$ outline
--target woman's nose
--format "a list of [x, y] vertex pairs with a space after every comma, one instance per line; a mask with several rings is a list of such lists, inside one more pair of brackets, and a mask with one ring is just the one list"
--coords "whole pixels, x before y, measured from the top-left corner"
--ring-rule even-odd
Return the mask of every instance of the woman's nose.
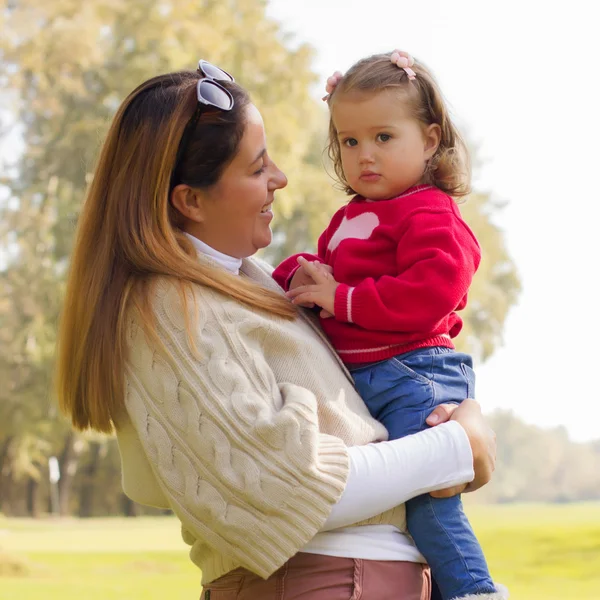
[[281, 189], [287, 186], [288, 181], [286, 175], [279, 169], [275, 163], [272, 163], [272, 168], [273, 172], [270, 181], [270, 189], [273, 190]]

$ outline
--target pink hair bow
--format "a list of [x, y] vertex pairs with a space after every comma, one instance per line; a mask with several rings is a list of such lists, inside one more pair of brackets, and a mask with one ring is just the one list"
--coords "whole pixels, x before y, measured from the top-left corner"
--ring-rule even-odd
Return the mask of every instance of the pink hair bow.
[[411, 67], [414, 65], [414, 58], [407, 52], [395, 49], [392, 53], [390, 58], [391, 62], [397, 66], [405, 71], [410, 81], [416, 79], [416, 74]]
[[326, 90], [327, 94], [322, 99], [323, 101], [327, 101], [335, 89], [336, 87], [343, 77], [342, 73], [340, 71], [336, 71], [326, 80]]

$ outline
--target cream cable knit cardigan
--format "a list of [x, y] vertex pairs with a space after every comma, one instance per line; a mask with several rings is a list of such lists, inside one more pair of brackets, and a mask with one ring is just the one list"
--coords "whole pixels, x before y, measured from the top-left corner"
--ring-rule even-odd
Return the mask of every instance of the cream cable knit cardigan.
[[[195, 301], [187, 306], [197, 325], [188, 333], [181, 299], [174, 285], [162, 280], [157, 284], [153, 301], [158, 335], [165, 348], [159, 349], [150, 344], [135, 316], [130, 323], [126, 372], [126, 412], [117, 421], [117, 435], [122, 459], [124, 491], [133, 499], [144, 504], [171, 508], [181, 520], [184, 540], [191, 545], [191, 559], [203, 570], [203, 585], [240, 566], [266, 578], [317, 534], [344, 489], [348, 471], [347, 447], [387, 439], [384, 426], [372, 419], [337, 356], [310, 314], [301, 314], [293, 323], [251, 309], [201, 286], [194, 287]], [[270, 268], [254, 258], [244, 260], [239, 274], [281, 292], [270, 276]], [[365, 523], [387, 523], [406, 529], [403, 505]], [[200, 356], [196, 355], [188, 342], [190, 333]], [[198, 259], [215, 266], [211, 259], [201, 255]]]

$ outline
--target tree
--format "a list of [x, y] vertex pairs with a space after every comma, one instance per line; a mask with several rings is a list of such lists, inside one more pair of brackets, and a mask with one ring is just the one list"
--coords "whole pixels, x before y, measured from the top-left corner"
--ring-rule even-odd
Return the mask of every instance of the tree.
[[482, 248], [482, 260], [469, 292], [469, 302], [463, 314], [464, 327], [457, 341], [457, 348], [469, 352], [483, 361], [490, 357], [496, 348], [502, 344], [502, 334], [506, 318], [511, 307], [516, 303], [520, 290], [520, 283], [515, 265], [507, 251], [502, 231], [494, 224], [493, 219], [496, 213], [502, 209], [502, 205], [495, 201], [490, 193], [476, 192], [469, 196], [461, 208], [462, 215], [475, 234]]
[[[119, 102], [138, 84], [157, 73], [195, 67], [201, 56], [235, 74], [259, 105], [269, 133], [270, 151], [279, 158], [282, 167], [300, 181], [304, 180], [305, 158], [320, 114], [308, 90], [315, 77], [310, 69], [311, 51], [306, 45], [292, 50], [286, 46], [276, 23], [265, 18], [265, 2], [250, 0], [205, 0], [201, 2], [174, 2], [163, 0], [90, 0], [83, 3], [73, 0], [5, 0], [0, 6], [3, 34], [0, 40], [0, 81], [3, 97], [22, 133], [24, 152], [1, 169], [0, 230], [0, 377], [4, 384], [0, 390], [0, 486], [8, 499], [19, 495], [8, 491], [30, 478], [37, 482], [44, 474], [49, 454], [63, 457], [71, 472], [62, 482], [63, 498], [68, 498], [70, 485], [77, 481], [76, 465], [95, 470], [98, 466], [87, 455], [79, 457], [76, 447], [97, 454], [97, 443], [78, 445], [81, 436], [70, 436], [68, 426], [58, 417], [50, 396], [56, 328], [74, 228], [99, 145]], [[303, 200], [298, 188], [290, 187], [293, 192], [278, 194], [278, 205], [285, 214]]]
[[[70, 434], [68, 425], [58, 416], [50, 395], [56, 330], [74, 228], [100, 143], [119, 102], [142, 81], [161, 72], [195, 67], [199, 58], [206, 58], [230, 72], [247, 88], [265, 118], [270, 152], [290, 179], [290, 186], [277, 194], [276, 242], [266, 255], [272, 260], [312, 246], [329, 218], [346, 198], [335, 190], [322, 165], [326, 113], [308, 92], [316, 77], [309, 67], [313, 52], [306, 44], [290, 49], [277, 24], [265, 17], [265, 0], [205, 0], [194, 2], [167, 0], [52, 0], [0, 0], [0, 95], [20, 128], [24, 150], [0, 169], [0, 321], [0, 483], [6, 511], [23, 487], [29, 485], [32, 507], [40, 488], [50, 454], [62, 458], [70, 473], [61, 485], [67, 503], [71, 486], [79, 487], [64, 510], [69, 510], [83, 498], [82, 514], [91, 514], [89, 473], [114, 474], [114, 442], [106, 447], [111, 466], [102, 472], [105, 450], [102, 441]], [[475, 228], [489, 257], [472, 295], [466, 338], [483, 357], [491, 353], [499, 340], [505, 316], [517, 290], [514, 268], [505, 253], [501, 233], [490, 225], [489, 213], [493, 206], [482, 194], [473, 201]]]
[[509, 411], [497, 411], [491, 417], [490, 422], [497, 435], [498, 443], [497, 468], [491, 483], [469, 499], [478, 502], [562, 502], [596, 500], [600, 499], [600, 450], [597, 443], [575, 443], [570, 441], [564, 428], [543, 429], [524, 423]]

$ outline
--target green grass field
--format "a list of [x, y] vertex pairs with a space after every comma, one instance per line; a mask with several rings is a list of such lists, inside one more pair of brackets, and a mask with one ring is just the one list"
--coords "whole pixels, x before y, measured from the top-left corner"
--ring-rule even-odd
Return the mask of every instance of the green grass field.
[[[0, 518], [0, 600], [144, 600], [199, 599], [200, 574], [188, 559], [186, 547], [180, 539], [178, 522], [172, 517], [163, 518], [64, 520], [30, 520], [4, 519]], [[557, 505], [470, 506], [467, 511], [486, 552], [494, 578], [509, 586], [512, 600], [600, 600], [600, 504]], [[12, 561], [17, 566], [13, 569], [9, 568]], [[15, 574], [18, 566], [23, 572]]]

